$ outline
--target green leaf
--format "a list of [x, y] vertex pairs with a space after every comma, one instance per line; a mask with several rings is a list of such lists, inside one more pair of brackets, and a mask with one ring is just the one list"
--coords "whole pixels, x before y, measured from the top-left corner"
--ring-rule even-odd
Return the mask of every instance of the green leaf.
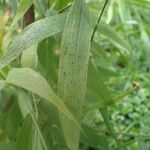
[[120, 18], [123, 23], [126, 23], [126, 21], [132, 20], [131, 15], [130, 17], [130, 13], [129, 9], [130, 11], [129, 7], [129, 3], [126, 1], [119, 0], [117, 1], [118, 5], [118, 9]]
[[109, 111], [108, 107], [104, 107], [106, 108], [101, 108], [100, 111], [104, 120], [104, 122], [106, 125], [109, 131], [113, 136], [116, 140], [116, 135], [115, 135], [113, 130], [112, 127], [109, 117]]
[[[93, 128], [86, 126], [88, 125], [82, 124], [82, 128], [85, 134], [81, 133], [80, 138], [80, 142], [91, 147], [96, 148], [101, 148], [102, 150], [106, 150], [110, 149], [108, 148], [108, 144], [107, 140], [105, 136], [101, 135], [101, 133], [96, 133], [98, 132], [93, 129]], [[57, 145], [60, 141], [60, 143], [63, 143], [63, 138], [61, 137], [59, 129], [61, 128], [59, 117], [58, 111], [50, 105], [45, 101], [40, 101], [39, 105], [40, 109], [46, 116], [50, 116], [47, 121], [52, 127], [51, 132], [54, 132], [54, 130], [58, 130], [56, 131], [59, 132], [59, 133], [58, 133], [54, 135], [54, 136], [58, 137], [56, 139], [58, 140]], [[54, 128], [52, 128], [53, 126], [54, 125], [55, 125]]]
[[33, 149], [31, 150], [45, 150], [43, 147], [42, 142], [38, 134], [37, 135], [37, 131], [36, 129], [33, 137], [34, 142], [33, 145]]
[[13, 68], [9, 73], [7, 77], [6, 82], [23, 88], [28, 90], [38, 95], [46, 100], [52, 104], [57, 107], [58, 110], [70, 119], [74, 121], [78, 126], [79, 129], [79, 125], [78, 124], [72, 115], [68, 110], [64, 104], [53, 91], [53, 90], [49, 84], [47, 82], [40, 74], [29, 68]]
[[16, 5], [18, 5], [18, 1], [17, 0], [13, 0], [12, 2], [12, 0], [8, 0], [9, 3], [14, 13], [15, 12], [16, 12], [18, 6]]
[[100, 97], [101, 100], [106, 104], [107, 104], [111, 103], [112, 99], [111, 95], [103, 81], [104, 81], [94, 62], [90, 62], [89, 64], [88, 75], [88, 83], [87, 81], [88, 85], [87, 83], [88, 89], [89, 89]]
[[136, 5], [134, 6], [138, 5], [136, 6], [141, 6], [145, 8], [146, 7], [148, 7], [149, 9], [150, 5], [150, 1], [148, 0], [127, 0], [127, 4], [128, 3], [131, 5]]
[[23, 117], [26, 118], [26, 116], [32, 112], [33, 112], [33, 110], [31, 100], [31, 96], [30, 95], [26, 93], [21, 90], [19, 90], [18, 95], [18, 102], [20, 109], [21, 112]]
[[30, 95], [26, 93], [21, 90], [19, 90], [19, 94], [18, 101], [20, 108], [21, 111], [24, 118], [28, 117], [27, 116], [27, 115], [31, 115], [33, 120], [34, 124], [35, 124], [35, 128], [33, 138], [34, 139], [33, 142], [35, 142], [31, 145], [35, 148], [32, 149], [35, 150], [33, 149], [37, 150], [38, 148], [38, 146], [40, 146], [39, 148], [40, 150], [43, 150], [41, 149], [40, 148], [43, 148], [44, 146], [45, 150], [47, 150], [47, 145], [46, 147], [45, 141], [39, 127], [37, 122], [34, 116], [30, 114], [32, 114], [34, 111], [32, 107], [31, 101], [31, 97]]
[[21, 18], [29, 8], [32, 4], [33, 2], [33, 0], [21, 0], [17, 9], [17, 11], [14, 19], [11, 25], [11, 28], [16, 24], [19, 19], [21, 19]]
[[117, 32], [108, 24], [107, 24], [103, 21], [101, 21], [99, 25], [98, 24], [98, 29], [96, 30], [111, 40], [115, 45], [123, 50], [127, 53], [129, 53], [129, 52], [131, 49], [129, 43], [121, 36], [123, 35], [119, 35], [118, 32]]
[[57, 0], [54, 6], [55, 9], [58, 10], [59, 10], [66, 6], [70, 1], [71, 0], [62, 0], [64, 1], [60, 0]]
[[[84, 0], [76, 0], [73, 4], [68, 15], [64, 29], [62, 39], [60, 57], [59, 72], [58, 83], [59, 95], [62, 100], [64, 100], [65, 104], [75, 117], [78, 122], [81, 123], [82, 111], [82, 110], [84, 103], [86, 87], [87, 73], [88, 65], [90, 50], [90, 37], [91, 39], [90, 25], [89, 14]], [[64, 115], [60, 114], [61, 121], [62, 127], [64, 131], [65, 138], [68, 148], [73, 150], [77, 150], [78, 148], [80, 133], [80, 131], [76, 125], [71, 121], [67, 119]]]
[[14, 101], [11, 107], [10, 106], [10, 110], [7, 118], [6, 127], [6, 133], [8, 137], [12, 140], [16, 140], [15, 139], [18, 133], [20, 124], [22, 119], [22, 117], [18, 106], [15, 100]]
[[5, 86], [5, 82], [2, 80], [0, 80], [0, 92]]
[[[91, 98], [88, 98], [86, 102], [86, 109], [89, 110], [95, 109], [98, 108], [102, 108], [108, 106], [108, 105], [113, 103], [113, 99], [110, 92], [109, 91], [103, 81], [104, 81], [94, 62], [90, 62], [89, 65], [88, 74], [87, 91], [86, 95], [89, 96], [91, 96]], [[95, 100], [92, 100], [93, 99]]]
[[[1, 51], [3, 40], [3, 36], [4, 32], [3, 34], [4, 22], [3, 24], [4, 20], [2, 19], [0, 21], [0, 58], [2, 54], [2, 49]], [[0, 17], [2, 18], [3, 16], [1, 12], [0, 13]]]
[[86, 136], [82, 134], [81, 135], [80, 139], [81, 143], [85, 143], [84, 144], [89, 146], [95, 148], [103, 150], [109, 150], [109, 147], [108, 142], [105, 136], [101, 135], [95, 131], [95, 130], [90, 127], [86, 125], [82, 124], [82, 127], [84, 131], [86, 134]]
[[32, 140], [34, 128], [33, 122], [31, 117], [29, 115], [27, 116], [26, 117], [20, 132], [17, 138], [14, 148], [14, 150], [31, 150], [32, 148], [32, 142], [33, 142]]
[[28, 26], [18, 35], [16, 37], [8, 47], [7, 50], [8, 50], [6, 54], [2, 59], [0, 62], [0, 68], [2, 68], [5, 66], [17, 57], [21, 52], [29, 47], [34, 44], [41, 41], [42, 40], [48, 37], [56, 34], [62, 31], [66, 16], [66, 14], [60, 14], [58, 15], [57, 15], [45, 18], [46, 19], [42, 19], [33, 23]]
[[[37, 137], [38, 135], [37, 140], [40, 140], [35, 142], [39, 142], [36, 144], [39, 144], [42, 148], [41, 142], [43, 144], [44, 150], [48, 150], [48, 149], [43, 136], [40, 129], [38, 124], [34, 116], [35, 115], [31, 115], [32, 118], [35, 126], [35, 132], [37, 132]], [[35, 137], [34, 136], [34, 138], [35, 138]]]
[[89, 105], [89, 109], [88, 107], [89, 111], [91, 106], [91, 110], [92, 109], [100, 108], [100, 111], [104, 120], [105, 123], [109, 131], [113, 134], [113, 132], [111, 124], [109, 118], [109, 111], [107, 106], [109, 106], [109, 104], [113, 104], [113, 99], [110, 92], [109, 91], [103, 82], [103, 80], [98, 70], [97, 69], [95, 64], [93, 63], [95, 62], [91, 62], [89, 65], [88, 80], [88, 85], [87, 83], [88, 88], [93, 94], [97, 95], [95, 104]]
[[38, 3], [37, 4], [39, 8], [41, 14], [42, 13], [43, 16], [45, 16], [46, 11], [46, 7], [43, 1], [44, 0], [35, 0], [36, 3], [34, 4]]
[[22, 67], [28, 67], [32, 69], [36, 69], [37, 67], [38, 58], [37, 53], [37, 45], [32, 45], [32, 46], [22, 52], [21, 57], [21, 63]]
[[15, 143], [0, 143], [0, 149], [3, 150], [12, 150], [12, 148], [14, 144]]
[[47, 101], [41, 100], [39, 103], [38, 107], [41, 112], [42, 112], [42, 116], [40, 117], [43, 117], [43, 114], [46, 119], [45, 121], [46, 125], [46, 126], [44, 125], [42, 129], [42, 132], [44, 136], [49, 149], [67, 149], [67, 147], [65, 143], [65, 138], [64, 140], [63, 132], [61, 126], [58, 110], [54, 106], [50, 105]]
[[44, 115], [48, 116], [49, 125], [50, 124], [54, 124], [58, 125], [59, 124], [60, 126], [60, 122], [58, 110], [55, 108], [57, 107], [55, 107], [46, 101], [42, 100], [40, 100], [40, 102], [38, 104], [39, 111], [41, 111]]
[[50, 38], [45, 39], [38, 44], [37, 55], [38, 53], [38, 71], [39, 69], [41, 73], [42, 71], [42, 75], [49, 81], [50, 81], [51, 86], [52, 85], [56, 85], [55, 86], [57, 85], [58, 73], [58, 55], [57, 57], [55, 53], [56, 49], [56, 46], [57, 44], [55, 39], [50, 37]]

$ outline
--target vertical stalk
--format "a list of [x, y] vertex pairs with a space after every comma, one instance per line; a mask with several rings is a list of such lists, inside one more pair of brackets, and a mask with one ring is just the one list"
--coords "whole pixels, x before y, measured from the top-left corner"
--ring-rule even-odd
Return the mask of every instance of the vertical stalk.
[[103, 7], [101, 12], [100, 13], [95, 27], [91, 38], [91, 44], [93, 40], [97, 29], [100, 21], [101, 19], [107, 4], [108, 0], [106, 0]]

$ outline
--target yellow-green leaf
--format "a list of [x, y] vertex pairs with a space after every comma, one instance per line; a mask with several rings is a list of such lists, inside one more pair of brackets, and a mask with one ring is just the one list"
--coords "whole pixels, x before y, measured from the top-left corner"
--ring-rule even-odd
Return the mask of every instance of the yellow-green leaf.
[[78, 129], [79, 127], [78, 123], [77, 123], [72, 115], [68, 110], [64, 104], [58, 97], [54, 92], [50, 85], [48, 83], [40, 74], [29, 68], [13, 68], [9, 73], [7, 77], [6, 82], [23, 88], [28, 90], [38, 95], [46, 100], [55, 106], [59, 111], [72, 120], [78, 125]]
[[13, 60], [24, 50], [28, 48], [32, 45], [48, 37], [56, 34], [62, 31], [64, 23], [66, 18], [66, 14], [60, 14], [58, 15], [57, 15], [45, 18], [35, 22], [26, 27], [20, 34], [16, 36], [9, 46], [7, 48], [7, 52], [5, 56], [0, 61], [0, 68], [2, 68], [12, 61]]
[[[81, 123], [82, 114], [82, 110], [84, 102], [85, 96], [86, 87], [87, 75], [88, 64], [90, 51], [90, 40], [91, 36], [90, 27], [90, 22], [88, 10], [86, 4], [84, 0], [75, 0], [71, 8], [67, 17], [63, 33], [61, 46], [59, 70], [58, 84], [59, 94], [60, 97], [65, 103], [68, 108], [72, 113], [75, 117], [77, 121]], [[78, 148], [79, 141], [80, 135], [80, 131], [78, 127], [70, 120], [60, 113], [61, 122], [64, 132], [66, 142], [69, 149], [73, 150], [77, 150]]]

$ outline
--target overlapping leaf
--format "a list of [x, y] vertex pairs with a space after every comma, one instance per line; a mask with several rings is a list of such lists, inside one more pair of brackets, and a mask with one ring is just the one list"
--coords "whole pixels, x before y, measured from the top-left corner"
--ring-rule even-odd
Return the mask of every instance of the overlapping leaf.
[[[59, 32], [61, 32], [64, 26], [65, 21], [66, 17], [66, 14], [60, 14], [58, 15], [53, 16], [43, 19], [42, 19], [33, 23], [27, 27], [18, 35], [16, 37], [12, 42], [7, 48], [7, 52], [0, 62], [0, 68], [4, 67], [5, 66], [17, 57], [21, 52], [29, 47], [34, 44], [48, 37], [56, 34]], [[106, 36], [117, 45], [122, 48], [127, 50], [131, 49], [130, 48], [127, 43], [128, 42], [125, 42], [123, 38], [116, 33], [113, 28], [110, 27], [110, 26], [103, 22], [101, 22], [98, 28], [98, 31], [100, 31], [100, 33]], [[90, 27], [89, 28], [90, 30]]]
[[57, 96], [53, 91], [53, 90], [44, 78], [38, 73], [31, 69], [27, 68], [21, 68], [15, 69], [14, 67], [9, 73], [7, 77], [6, 82], [23, 88], [28, 90], [42, 97], [55, 106], [56, 106], [58, 110], [66, 116], [71, 119], [78, 124], [75, 120], [74, 118], [68, 110], [64, 104]]
[[26, 118], [27, 115], [33, 112], [32, 104], [31, 101], [31, 97], [27, 94], [21, 90], [19, 90], [18, 95], [18, 101], [19, 107], [23, 117]]
[[14, 146], [14, 150], [23, 150], [32, 149], [32, 144], [33, 128], [33, 122], [30, 116], [28, 114], [25, 119], [19, 135], [18, 134], [17, 140]]
[[[77, 121], [81, 123], [82, 111], [82, 106], [83, 108], [86, 87], [87, 73], [89, 56], [90, 52], [90, 35], [91, 33], [89, 29], [90, 29], [90, 24], [88, 11], [84, 0], [75, 0], [67, 18], [63, 33], [62, 39], [59, 69], [58, 86], [60, 98], [64, 101], [66, 105], [75, 117]], [[66, 142], [69, 148], [69, 149], [76, 150], [78, 149], [79, 140], [80, 136], [80, 131], [74, 123], [66, 118], [64, 115], [60, 114], [61, 121], [64, 132]]]
[[108, 38], [117, 46], [123, 50], [127, 53], [129, 53], [130, 49], [131, 49], [129, 43], [120, 35], [109, 25], [107, 24], [103, 21], [101, 21], [98, 27], [97, 31]]
[[60, 14], [62, 15], [57, 15], [43, 19], [40, 20], [35, 22], [28, 26], [18, 35], [16, 37], [9, 46], [8, 46], [6, 55], [4, 56], [0, 62], [0, 68], [1, 68], [5, 66], [17, 57], [21, 52], [29, 47], [34, 44], [48, 37], [56, 34], [62, 31], [66, 16], [66, 14]]
[[105, 123], [108, 129], [114, 136], [115, 137], [114, 133], [113, 132], [111, 124], [109, 118], [109, 112], [108, 108], [109, 104], [113, 104], [113, 99], [110, 92], [109, 91], [103, 81], [102, 77], [101, 77], [99, 72], [94, 64], [94, 61], [92, 64], [92, 61], [89, 65], [88, 82], [88, 89], [90, 89], [92, 93], [95, 97], [96, 101], [95, 99], [95, 104], [93, 103], [90, 107], [90, 104], [88, 109], [90, 109], [91, 106], [91, 109], [97, 108], [101, 110], [100, 111], [104, 120]]

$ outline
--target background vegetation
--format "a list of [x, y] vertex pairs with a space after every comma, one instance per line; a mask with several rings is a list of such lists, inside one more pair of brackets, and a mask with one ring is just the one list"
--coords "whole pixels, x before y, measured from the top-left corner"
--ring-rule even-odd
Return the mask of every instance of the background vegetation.
[[[72, 150], [77, 149], [77, 145], [79, 139], [79, 149], [84, 150], [100, 149], [105, 150], [114, 150], [118, 149], [129, 150], [150, 150], [150, 110], [150, 96], [149, 92], [150, 88], [150, 78], [149, 74], [150, 68], [150, 40], [149, 36], [150, 32], [150, 0], [109, 0], [107, 4], [99, 24], [96, 23], [106, 1], [104, 0], [86, 0], [86, 6], [83, 0], [79, 1], [65, 0], [0, 0], [0, 58], [1, 56], [0, 66], [0, 149], [5, 150], [46, 150], [53, 149], [64, 150], [68, 148]], [[76, 54], [76, 47], [82, 51], [83, 47], [87, 50], [90, 48], [90, 59], [88, 67], [88, 74], [86, 71], [86, 60], [81, 58], [88, 54], [79, 53], [79, 57], [75, 59], [71, 54]], [[81, 101], [74, 104], [64, 101], [66, 105], [59, 99], [68, 98], [69, 95], [75, 102], [76, 95]], [[87, 76], [87, 81], [85, 102], [82, 102], [84, 95], [85, 87], [82, 79]], [[90, 38], [97, 24], [97, 28], [94, 37], [91, 42]], [[65, 55], [65, 50], [71, 47], [70, 55]], [[70, 71], [73, 67], [77, 67], [79, 71], [74, 73]], [[60, 49], [63, 51], [64, 57], [60, 59]], [[62, 73], [67, 70], [73, 76]], [[83, 114], [79, 112], [83, 104]], [[74, 19], [77, 20], [75, 25], [73, 26]], [[74, 87], [78, 94], [74, 94]], [[72, 81], [74, 85], [68, 84]], [[90, 25], [87, 18], [90, 18]], [[89, 14], [86, 9], [89, 8]], [[73, 34], [77, 34], [76, 38]], [[70, 87], [66, 87], [67, 83]], [[81, 117], [83, 118], [81, 123]], [[78, 137], [80, 132], [80, 138]]]

